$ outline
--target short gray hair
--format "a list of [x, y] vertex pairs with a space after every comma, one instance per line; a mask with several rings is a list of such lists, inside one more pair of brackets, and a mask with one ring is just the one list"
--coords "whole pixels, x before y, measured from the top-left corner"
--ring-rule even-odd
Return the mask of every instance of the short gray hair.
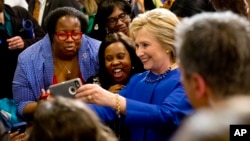
[[184, 19], [182, 23], [177, 27], [176, 36], [176, 43], [178, 58], [183, 69], [184, 77], [188, 79], [189, 76], [194, 73], [199, 73], [203, 78], [215, 94], [220, 97], [224, 97], [240, 93], [249, 93], [250, 91], [250, 23], [244, 18], [231, 12], [219, 12], [217, 13], [204, 13], [196, 15], [190, 18]]

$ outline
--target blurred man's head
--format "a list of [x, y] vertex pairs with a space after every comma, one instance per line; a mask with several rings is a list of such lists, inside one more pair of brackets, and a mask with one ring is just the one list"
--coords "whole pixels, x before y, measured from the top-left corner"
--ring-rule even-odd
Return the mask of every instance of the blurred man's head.
[[207, 13], [199, 14], [183, 21], [177, 28], [176, 35], [176, 46], [178, 50], [178, 57], [180, 64], [182, 75], [182, 81], [192, 105], [196, 108], [210, 105], [212, 101], [224, 99], [233, 95], [244, 94], [250, 94], [250, 86], [249, 88], [250, 80], [250, 23], [244, 18], [230, 12], [226, 12], [222, 13]]

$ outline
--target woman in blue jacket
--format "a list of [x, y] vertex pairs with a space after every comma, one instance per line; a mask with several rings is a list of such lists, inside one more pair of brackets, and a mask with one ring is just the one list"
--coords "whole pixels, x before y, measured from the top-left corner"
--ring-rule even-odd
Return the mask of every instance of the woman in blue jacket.
[[177, 17], [171, 12], [165, 9], [154, 9], [136, 17], [132, 22], [130, 26], [130, 30], [131, 36], [135, 41], [137, 45], [136, 49], [136, 53], [142, 62], [144, 67], [147, 71], [137, 74], [131, 78], [130, 82], [117, 94], [112, 93], [95, 84], [88, 84], [81, 86], [78, 90], [77, 98], [81, 99], [85, 102], [92, 103], [91, 108], [96, 111], [100, 118], [105, 122], [112, 121], [117, 118], [119, 118], [126, 125], [130, 127], [131, 131], [131, 141], [164, 141], [168, 140], [179, 125], [182, 119], [192, 111], [190, 104], [185, 94], [184, 89], [180, 81], [180, 74], [176, 60], [176, 52], [174, 46], [174, 34], [175, 28], [179, 21]]

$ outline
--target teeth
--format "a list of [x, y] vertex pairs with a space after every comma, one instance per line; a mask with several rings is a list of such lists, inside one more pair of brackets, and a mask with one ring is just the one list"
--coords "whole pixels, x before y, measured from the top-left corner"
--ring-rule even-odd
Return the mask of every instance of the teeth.
[[121, 71], [121, 69], [115, 69], [114, 72], [116, 72], [116, 73]]

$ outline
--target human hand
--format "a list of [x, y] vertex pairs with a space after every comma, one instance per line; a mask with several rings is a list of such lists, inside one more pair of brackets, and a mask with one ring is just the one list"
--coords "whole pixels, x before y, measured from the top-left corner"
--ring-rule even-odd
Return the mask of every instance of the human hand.
[[118, 93], [119, 91], [125, 87], [125, 85], [117, 84], [113, 85], [108, 89], [108, 90], [114, 93]]
[[23, 133], [18, 134], [20, 133], [17, 131], [16, 132], [10, 133], [9, 132], [10, 140], [11, 141], [25, 141], [27, 138], [27, 134]]
[[94, 103], [98, 105], [105, 106], [110, 106], [110, 107], [114, 106], [115, 102], [115, 94], [111, 92], [104, 89], [97, 84], [84, 84], [86, 85], [82, 85], [79, 89], [78, 87], [77, 94], [74, 96], [78, 99], [82, 99], [81, 100], [87, 103]]
[[41, 89], [42, 94], [39, 96], [39, 101], [44, 100], [45, 100], [50, 97], [50, 91], [49, 90], [45, 91], [45, 89]]
[[9, 47], [7, 47], [11, 50], [20, 49], [24, 48], [24, 41], [23, 40], [20, 36], [16, 36], [8, 39], [7, 40]]

